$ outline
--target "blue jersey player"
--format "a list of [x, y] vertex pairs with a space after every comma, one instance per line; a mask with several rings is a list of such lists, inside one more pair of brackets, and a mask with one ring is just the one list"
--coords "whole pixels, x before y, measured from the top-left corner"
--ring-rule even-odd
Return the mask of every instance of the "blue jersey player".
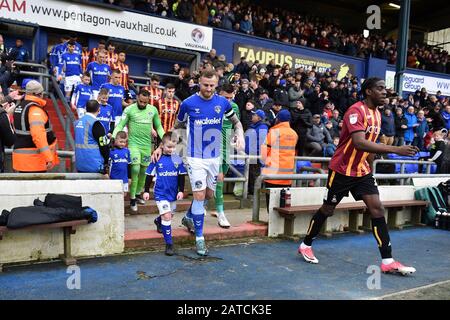
[[151, 162], [146, 172], [147, 176], [144, 190], [146, 191], [143, 196], [144, 200], [148, 200], [151, 181], [156, 176], [156, 180], [154, 190], [154, 196], [159, 212], [159, 217], [154, 221], [157, 226], [158, 232], [163, 233], [166, 246], [165, 254], [170, 256], [174, 254], [172, 237], [171, 232], [171, 224], [172, 216], [176, 208], [176, 200], [183, 200], [185, 175], [187, 174], [186, 170], [180, 157], [174, 153], [176, 145], [176, 141], [171, 132], [166, 132], [162, 138], [162, 155], [156, 163]]
[[91, 73], [92, 84], [93, 96], [96, 100], [101, 86], [109, 81], [109, 76], [111, 75], [111, 71], [110, 66], [104, 63], [105, 59], [106, 59], [106, 55], [105, 51], [100, 51], [97, 55], [97, 61], [92, 62], [88, 64], [86, 71]]
[[108, 94], [109, 94], [107, 89], [101, 89], [98, 95], [97, 101], [99, 102], [100, 106], [100, 111], [98, 115], [97, 114], [97, 118], [101, 123], [104, 127], [107, 134], [113, 132], [114, 128], [114, 124], [112, 114], [113, 116], [113, 111], [112, 106], [107, 103], [108, 99]]
[[71, 106], [74, 111], [77, 111], [78, 119], [81, 119], [86, 112], [86, 103], [93, 98], [92, 89], [90, 85], [90, 73], [85, 72], [81, 79], [81, 84], [77, 85], [73, 93], [71, 100]]
[[119, 131], [116, 136], [114, 143], [114, 147], [110, 151], [109, 165], [110, 171], [109, 173], [110, 179], [119, 180], [123, 181], [123, 189], [124, 193], [127, 193], [129, 188], [128, 188], [131, 177], [131, 160], [130, 151], [126, 148], [127, 142], [127, 133], [124, 131]]
[[119, 84], [121, 79], [121, 72], [116, 69], [112, 71], [111, 79], [110, 83], [103, 84], [100, 89], [105, 88], [109, 90], [109, 94], [108, 103], [112, 106], [113, 110], [113, 121], [118, 124], [122, 115], [123, 111], [123, 107], [129, 105], [124, 102], [125, 94], [125, 88]]
[[[245, 145], [242, 125], [233, 110], [228, 100], [214, 93], [218, 83], [218, 77], [215, 71], [208, 70], [203, 72], [199, 80], [200, 92], [189, 97], [181, 103], [180, 110], [174, 128], [177, 129], [187, 125], [188, 129], [187, 150], [187, 166], [194, 198], [190, 208], [182, 222], [191, 232], [195, 230], [197, 255], [204, 256], [208, 253], [203, 235], [204, 209], [204, 199], [211, 199], [214, 195], [219, 168], [221, 162], [222, 124], [224, 115], [234, 125], [235, 133], [236, 149], [243, 149]], [[157, 160], [161, 153], [161, 147], [159, 147], [152, 156], [152, 160]]]
[[61, 59], [62, 70], [64, 74], [64, 88], [67, 100], [69, 101], [73, 88], [77, 86], [81, 81], [80, 77], [82, 73], [81, 60], [81, 55], [74, 52], [75, 46], [75, 42], [70, 40], [67, 44], [68, 51], [62, 54]]

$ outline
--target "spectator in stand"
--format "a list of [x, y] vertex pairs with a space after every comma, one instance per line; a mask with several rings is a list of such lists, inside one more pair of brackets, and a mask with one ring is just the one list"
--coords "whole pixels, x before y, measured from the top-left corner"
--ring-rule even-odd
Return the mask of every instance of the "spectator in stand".
[[392, 109], [388, 108], [384, 108], [381, 119], [382, 120], [381, 125], [381, 130], [380, 135], [379, 142], [386, 145], [393, 145], [394, 143], [394, 137], [396, 134], [396, 126], [394, 116], [392, 112]]
[[448, 130], [450, 130], [450, 104], [449, 104], [447, 105], [446, 105], [444, 110], [441, 113], [443, 120], [444, 118], [445, 124], [445, 128]]
[[297, 133], [298, 137], [298, 141], [296, 145], [296, 153], [299, 157], [304, 155], [304, 149], [306, 145], [307, 140], [306, 136], [308, 129], [312, 128], [312, 115], [308, 108], [307, 110], [304, 105], [305, 101], [304, 99], [298, 99], [295, 103], [295, 108], [290, 108], [291, 116], [291, 128]]
[[281, 111], [283, 107], [282, 102], [278, 101], [274, 101], [274, 102], [270, 109], [267, 111], [266, 112], [267, 123], [269, 124], [269, 127], [275, 126], [277, 114]]
[[420, 151], [425, 151], [425, 146], [424, 139], [427, 134], [429, 131], [429, 127], [423, 110], [419, 110], [417, 113], [417, 120], [418, 126], [416, 127], [414, 141], [413, 140], [413, 145], [418, 147]]
[[133, 9], [140, 11], [151, 14], [157, 14], [159, 9], [157, 4], [156, 1], [157, 0], [136, 0], [135, 3], [135, 8]]
[[307, 138], [307, 142], [305, 148], [306, 152], [308, 156], [323, 156], [324, 147], [329, 143], [332, 143], [332, 139], [328, 130], [321, 121], [321, 117], [320, 114], [315, 114], [313, 117], [313, 124], [311, 128], [308, 128], [306, 136]]
[[208, 25], [209, 13], [208, 7], [207, 6], [205, 2], [205, 0], [200, 0], [194, 5], [193, 9], [194, 17], [194, 22], [201, 25]]
[[437, 166], [436, 173], [437, 174], [441, 173], [445, 173], [447, 172], [442, 172], [442, 164], [444, 156], [445, 150], [445, 142], [444, 138], [447, 133], [447, 131], [441, 130], [437, 130], [433, 132], [432, 144], [430, 150], [430, 158], [427, 160], [435, 162]]
[[254, 31], [253, 32], [253, 27], [252, 23], [251, 16], [247, 14], [245, 14], [243, 20], [240, 21], [240, 31], [250, 35], [253, 35]]
[[406, 146], [407, 145], [411, 145], [413, 141], [415, 136], [415, 132], [416, 128], [420, 125], [417, 121], [417, 117], [413, 106], [409, 106], [407, 110], [405, 117], [407, 121], [407, 128], [404, 133], [404, 138]]
[[439, 130], [443, 128], [445, 128], [445, 124], [446, 124], [441, 112], [441, 108], [440, 104], [437, 104], [429, 113], [429, 118], [431, 119], [432, 129], [434, 131]]
[[194, 9], [192, 4], [191, 1], [187, 0], [180, 0], [180, 1], [177, 7], [177, 14], [178, 18], [184, 21], [191, 22], [193, 21], [194, 15]]
[[303, 94], [304, 92], [301, 87], [301, 81], [300, 79], [296, 79], [295, 82], [295, 84], [289, 87], [288, 91], [289, 103], [290, 108], [296, 108], [297, 106], [297, 101], [299, 101], [299, 99], [303, 98]]
[[233, 12], [229, 10], [229, 6], [225, 6], [223, 10], [223, 12], [221, 16], [221, 22], [220, 27], [227, 30], [231, 30], [233, 29], [233, 25], [235, 22], [235, 16]]
[[240, 60], [240, 63], [236, 65], [235, 70], [235, 71], [240, 73], [243, 78], [249, 78], [249, 74], [251, 69], [246, 60], [246, 56], [242, 56]]
[[239, 107], [240, 112], [242, 115], [242, 112], [245, 107], [246, 103], [250, 100], [254, 98], [254, 94], [250, 88], [249, 87], [249, 80], [247, 79], [242, 79], [240, 88], [237, 93], [235, 97], [235, 101]]
[[408, 127], [407, 124], [407, 120], [404, 115], [403, 112], [402, 108], [397, 108], [396, 110], [396, 114], [394, 119], [395, 123], [395, 131], [396, 131], [393, 145], [396, 146], [401, 146], [405, 144], [405, 132]]

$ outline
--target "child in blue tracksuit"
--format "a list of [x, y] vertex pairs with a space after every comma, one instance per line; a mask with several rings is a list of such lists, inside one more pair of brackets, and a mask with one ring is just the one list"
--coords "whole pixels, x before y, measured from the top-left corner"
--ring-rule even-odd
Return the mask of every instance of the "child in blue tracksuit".
[[174, 153], [177, 141], [172, 136], [172, 132], [167, 132], [162, 136], [163, 153], [160, 159], [155, 163], [150, 164], [146, 172], [147, 176], [145, 184], [145, 192], [143, 196], [144, 200], [148, 200], [150, 187], [153, 177], [157, 177], [154, 188], [154, 196], [159, 212], [159, 216], [154, 221], [157, 227], [158, 232], [163, 233], [166, 246], [165, 254], [171, 256], [174, 254], [171, 230], [171, 224], [172, 216], [176, 208], [176, 200], [183, 200], [184, 188], [184, 183], [187, 172], [180, 157]]
[[110, 170], [109, 174], [111, 179], [118, 180], [122, 180], [123, 184], [123, 189], [124, 193], [127, 193], [131, 177], [131, 159], [130, 152], [128, 148], [126, 148], [128, 136], [127, 138], [127, 132], [121, 131], [117, 133], [116, 138], [114, 142], [114, 147], [110, 151], [109, 166]]

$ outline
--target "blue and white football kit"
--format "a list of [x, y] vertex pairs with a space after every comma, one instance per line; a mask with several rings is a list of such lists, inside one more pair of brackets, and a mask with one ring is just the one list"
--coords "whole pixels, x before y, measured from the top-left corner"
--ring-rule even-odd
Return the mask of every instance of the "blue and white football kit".
[[110, 83], [106, 83], [101, 86], [100, 89], [104, 88], [108, 89], [109, 93], [108, 104], [112, 105], [113, 111], [113, 121], [117, 124], [118, 124], [122, 115], [123, 111], [122, 103], [124, 98], [125, 92], [125, 90], [123, 86], [119, 85], [114, 85]]
[[194, 191], [201, 191], [207, 188], [215, 190], [220, 163], [222, 136], [222, 127], [223, 115], [230, 119], [235, 114], [228, 100], [216, 94], [213, 95], [211, 99], [207, 100], [201, 97], [200, 94], [195, 94], [184, 100], [180, 107], [178, 118], [178, 122], [187, 122], [188, 133], [187, 146], [187, 155], [188, 171], [193, 192]]
[[128, 168], [131, 164], [131, 160], [130, 151], [126, 148], [115, 148], [110, 151], [110, 157], [109, 161], [110, 167], [110, 179], [122, 180], [123, 184], [123, 191], [128, 193]]
[[100, 111], [98, 115], [97, 116], [97, 121], [98, 119], [103, 126], [104, 126], [106, 134], [112, 131], [111, 128], [111, 122], [113, 121], [112, 114], [113, 113], [112, 106], [108, 104], [104, 105], [100, 104]]
[[88, 64], [86, 71], [91, 73], [91, 77], [93, 94], [93, 98], [96, 100], [101, 86], [109, 81], [108, 79], [111, 74], [111, 70], [109, 65], [105, 64], [100, 64], [96, 62], [92, 62]]
[[77, 110], [78, 118], [79, 120], [86, 112], [86, 104], [89, 100], [93, 98], [92, 89], [90, 85], [80, 84], [78, 85], [77, 85], [73, 93], [72, 98], [72, 103], [76, 106]]
[[65, 74], [64, 83], [64, 88], [66, 92], [70, 92], [76, 86], [81, 83], [81, 77], [82, 72], [81, 63], [81, 58], [80, 54], [67, 52], [61, 55], [61, 62]]
[[175, 212], [177, 195], [179, 191], [178, 184], [178, 176], [187, 174], [187, 173], [181, 158], [177, 155], [174, 154], [170, 155], [162, 155], [158, 162], [154, 163], [152, 162], [148, 167], [146, 171], [146, 175], [154, 176], [156, 180], [154, 188], [154, 196], [160, 215], [162, 215], [168, 212]]

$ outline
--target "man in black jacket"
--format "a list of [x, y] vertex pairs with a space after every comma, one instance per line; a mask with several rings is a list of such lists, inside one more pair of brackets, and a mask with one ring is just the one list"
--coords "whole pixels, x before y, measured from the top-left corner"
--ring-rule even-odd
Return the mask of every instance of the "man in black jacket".
[[14, 144], [15, 140], [15, 135], [10, 123], [8, 115], [13, 113], [15, 108], [15, 103], [11, 100], [14, 99], [10, 96], [4, 97], [0, 92], [0, 173], [3, 173], [5, 170], [5, 164], [4, 166], [5, 159], [5, 146], [10, 147]]
[[396, 111], [395, 120], [394, 118], [395, 124], [395, 129], [396, 131], [393, 145], [396, 146], [401, 146], [405, 144], [404, 134], [407, 128], [407, 120], [404, 115], [403, 112], [402, 108], [397, 108]]
[[308, 128], [312, 128], [312, 115], [310, 111], [304, 107], [304, 100], [298, 99], [296, 102], [296, 108], [290, 108], [291, 116], [291, 122], [290, 124], [292, 129], [297, 133], [298, 137], [296, 148], [296, 153], [299, 157], [304, 155], [304, 150], [306, 143], [306, 135]]

